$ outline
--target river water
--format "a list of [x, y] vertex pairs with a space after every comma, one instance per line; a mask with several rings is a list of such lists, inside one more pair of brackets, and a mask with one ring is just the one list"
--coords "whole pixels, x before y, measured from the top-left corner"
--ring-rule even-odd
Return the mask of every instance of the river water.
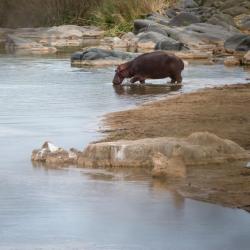
[[[32, 166], [30, 160], [31, 150], [39, 147], [44, 141], [49, 140], [65, 148], [74, 147], [81, 149], [89, 142], [100, 138], [101, 134], [97, 132], [102, 115], [108, 112], [124, 109], [162, 96], [151, 90], [135, 91], [130, 89], [122, 91], [113, 88], [111, 83], [114, 68], [101, 69], [87, 68], [83, 69], [71, 68], [68, 59], [58, 58], [45, 58], [17, 57], [2, 55], [0, 59], [0, 228], [0, 249], [80, 249], [93, 250], [100, 249], [115, 250], [138, 249], [205, 250], [216, 249], [220, 250], [249, 249], [250, 243], [250, 215], [244, 211], [185, 199], [170, 191], [141, 171], [128, 170], [111, 172], [112, 171], [70, 168], [52, 169]], [[184, 87], [178, 92], [189, 92], [204, 87], [245, 81], [249, 74], [241, 68], [226, 68], [222, 65], [189, 65], [184, 72]]]

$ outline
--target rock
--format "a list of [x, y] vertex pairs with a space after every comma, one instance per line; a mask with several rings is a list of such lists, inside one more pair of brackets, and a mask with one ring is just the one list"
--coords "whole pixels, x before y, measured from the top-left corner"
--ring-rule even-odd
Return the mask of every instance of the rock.
[[163, 25], [167, 25], [169, 24], [169, 20], [171, 20], [167, 17], [169, 16], [164, 16], [157, 13], [152, 13], [154, 14], [151, 14], [148, 16], [147, 17], [148, 20], [151, 20], [155, 22]]
[[209, 52], [209, 51], [206, 52], [198, 50], [192, 50], [188, 51], [184, 51], [178, 52], [174, 52], [174, 54], [182, 59], [197, 60], [204, 60], [211, 59], [213, 54], [212, 55], [212, 51]]
[[236, 16], [234, 19], [237, 25], [237, 26], [240, 30], [250, 32], [250, 15], [245, 14], [241, 14], [243, 15]]
[[136, 48], [138, 39], [134, 33], [130, 32], [126, 33], [120, 38], [128, 44], [128, 48], [130, 49], [131, 48]]
[[224, 13], [234, 17], [238, 15], [249, 13], [249, 11], [246, 7], [240, 6], [234, 6], [227, 9], [224, 9], [223, 12]]
[[183, 43], [181, 43], [169, 37], [167, 37], [163, 40], [158, 42], [157, 43], [155, 47], [156, 50], [165, 50], [174, 51], [178, 51], [182, 50], [183, 46], [184, 47]]
[[147, 20], [135, 20], [134, 24], [135, 26], [134, 30], [137, 33], [153, 31], [154, 32], [159, 33], [167, 37], [167, 36], [183, 44], [187, 47], [191, 49], [202, 49], [204, 45], [210, 45], [219, 46], [223, 47], [225, 40], [234, 35], [238, 33], [235, 30], [231, 31], [221, 28], [221, 26], [204, 23], [199, 23], [193, 24], [183, 27], [169, 27]]
[[236, 66], [240, 65], [240, 60], [234, 56], [229, 56], [230, 57], [226, 57], [224, 60], [224, 65], [227, 66]]
[[243, 65], [250, 65], [250, 51], [248, 51], [244, 56], [242, 61]]
[[232, 36], [227, 39], [224, 44], [225, 49], [233, 51], [246, 51], [250, 50], [250, 35], [237, 34], [237, 35]]
[[196, 16], [192, 14], [185, 12], [181, 12], [181, 13], [174, 17], [169, 21], [169, 25], [172, 26], [185, 26], [195, 23], [200, 23], [200, 19]]
[[[231, 28], [234, 27], [236, 25], [233, 18], [229, 15], [221, 13], [217, 13], [215, 14], [208, 19], [207, 22], [208, 23], [215, 25], [220, 25], [227, 28], [227, 30], [231, 31], [230, 30], [230, 29], [232, 30], [235, 28]], [[231, 25], [232, 27], [230, 27]]]
[[5, 43], [5, 48], [8, 53], [29, 54], [45, 54], [54, 53], [58, 50], [54, 47], [47, 47], [40, 44], [31, 40], [27, 39], [20, 38], [14, 35], [7, 35], [6, 44]]
[[194, 8], [198, 7], [198, 4], [193, 0], [179, 0], [177, 4], [177, 7], [186, 9], [187, 8]]
[[34, 162], [38, 162], [50, 165], [54, 165], [71, 164], [76, 164], [77, 162], [78, 156], [80, 152], [74, 149], [69, 149], [71, 150], [67, 151], [65, 149], [57, 147], [53, 143], [49, 142], [45, 142], [42, 146], [41, 149], [35, 150], [34, 149], [32, 153], [31, 160]]
[[184, 138], [171, 138], [167, 137], [155, 138], [149, 138], [131, 141], [123, 140], [112, 142], [104, 142], [92, 144], [89, 145], [78, 158], [78, 165], [86, 167], [144, 167], [153, 168], [153, 162], [152, 157], [157, 153], [161, 153], [169, 160], [173, 160], [177, 158], [181, 158], [186, 166], [191, 165], [217, 163], [224, 163], [229, 160], [244, 159], [248, 159], [250, 156], [248, 152], [232, 141], [220, 138], [213, 134], [206, 132], [198, 132], [192, 134], [188, 137]]
[[138, 33], [137, 38], [138, 39], [137, 46], [140, 50], [141, 48], [145, 49], [168, 50], [174, 50], [178, 51], [182, 49], [183, 45], [183, 44], [171, 38], [156, 32], [150, 31], [146, 32]]
[[138, 42], [144, 43], [142, 42], [153, 42], [155, 44], [166, 39], [167, 37], [159, 33], [151, 31], [147, 31], [149, 32], [145, 32], [139, 33], [138, 36], [137, 34]]
[[161, 178], [164, 177], [185, 178], [187, 175], [187, 167], [184, 162], [182, 158], [177, 156], [175, 158], [174, 156], [170, 159], [169, 159], [164, 155], [161, 153], [157, 153], [153, 155], [152, 159], [153, 163], [152, 176], [155, 177]]
[[71, 64], [74, 66], [88, 65], [99, 66], [115, 65], [121, 63], [125, 60], [130, 60], [134, 58], [137, 54], [128, 52], [123, 52], [119, 51], [111, 50], [96, 48], [89, 48], [82, 52], [75, 52], [71, 57]]
[[125, 48], [126, 50], [129, 46], [129, 45], [127, 41], [122, 39], [118, 37], [107, 37], [103, 38], [100, 42], [101, 47], [102, 46], [106, 46], [111, 48], [109, 49], [121, 48]]
[[[6, 47], [8, 49], [12, 47], [13, 42], [9, 41], [14, 39], [16, 41], [14, 43], [22, 44], [26, 43], [31, 45], [25, 47], [33, 47], [36, 54], [39, 50], [43, 53], [55, 53], [55, 48], [60, 49], [74, 47], [95, 45], [99, 43], [101, 38], [104, 36], [104, 32], [98, 28], [93, 26], [61, 25], [63, 26], [57, 26], [45, 28], [46, 27], [36, 28], [30, 28], [6, 29], [5, 34], [5, 40], [7, 40]], [[23, 45], [19, 47], [21, 51]]]

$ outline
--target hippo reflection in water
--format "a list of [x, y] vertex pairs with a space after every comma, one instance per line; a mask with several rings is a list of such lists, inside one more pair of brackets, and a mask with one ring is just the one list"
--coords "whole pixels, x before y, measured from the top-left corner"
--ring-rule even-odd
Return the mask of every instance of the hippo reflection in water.
[[147, 53], [143, 54], [128, 62], [119, 65], [116, 70], [116, 73], [113, 80], [113, 85], [120, 85], [125, 78], [131, 78], [130, 82], [134, 83], [138, 81], [144, 84], [146, 79], [162, 79], [167, 77], [171, 77], [171, 83], [182, 83], [182, 78], [181, 73], [184, 68], [184, 64], [182, 60], [176, 56], [172, 54], [161, 51], [154, 51], [156, 52]]

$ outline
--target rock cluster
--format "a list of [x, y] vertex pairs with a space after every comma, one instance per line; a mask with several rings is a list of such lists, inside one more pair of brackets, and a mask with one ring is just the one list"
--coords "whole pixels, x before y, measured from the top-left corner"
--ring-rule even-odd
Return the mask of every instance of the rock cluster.
[[[144, 19], [140, 19], [134, 20], [134, 30], [120, 37], [106, 37], [100, 41], [100, 47], [108, 50], [112, 50], [144, 52], [156, 50], [165, 50], [173, 52], [184, 59], [210, 59], [214, 56], [231, 56], [225, 60], [225, 64], [230, 66], [234, 65], [245, 64], [243, 57], [250, 48], [250, 29], [249, 25], [250, 15], [250, 7], [247, 1], [241, 1], [241, 7], [238, 6], [238, 1], [233, 0], [221, 1], [204, 1], [180, 0], [173, 7], [169, 8], [163, 14], [154, 13], [149, 15]], [[236, 60], [231, 60], [237, 53]]]
[[50, 142], [46, 142], [42, 145], [41, 149], [33, 150], [31, 158], [32, 161], [38, 163], [42, 163], [48, 165], [53, 165], [76, 164], [77, 162], [78, 156], [80, 152], [73, 148], [68, 151], [62, 148], [56, 146], [52, 143]]
[[59, 50], [74, 47], [72, 48], [87, 46], [91, 45], [92, 46], [98, 44], [104, 35], [104, 31], [103, 31], [96, 27], [90, 26], [64, 25], [60, 26], [57, 26], [45, 28], [30, 28], [8, 29], [0, 28], [0, 43], [5, 45], [7, 52], [23, 53], [28, 54], [35, 54], [54, 53]]

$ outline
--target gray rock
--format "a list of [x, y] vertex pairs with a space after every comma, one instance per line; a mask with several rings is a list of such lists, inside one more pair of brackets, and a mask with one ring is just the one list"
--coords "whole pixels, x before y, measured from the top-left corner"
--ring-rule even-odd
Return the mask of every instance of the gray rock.
[[177, 6], [181, 8], [193, 8], [198, 7], [198, 5], [195, 1], [191, 0], [179, 0]]
[[163, 25], [168, 25], [168, 24], [170, 20], [167, 16], [160, 15], [160, 14], [155, 13], [150, 15], [147, 17], [147, 19]]
[[92, 48], [88, 49], [83, 52], [78, 52], [74, 53], [71, 57], [71, 62], [76, 61], [91, 60], [110, 59], [110, 60], [117, 59], [126, 60], [134, 58], [135, 55], [133, 53], [116, 51], [112, 50], [108, 50], [97, 48]]
[[230, 26], [234, 26], [236, 25], [233, 19], [230, 15], [224, 14], [220, 12], [221, 13], [217, 13], [210, 17], [207, 21], [207, 23], [213, 24], [216, 25], [220, 25], [227, 28]]
[[224, 47], [229, 50], [242, 51], [249, 51], [250, 49], [250, 35], [237, 34], [239, 35], [235, 35], [227, 39], [224, 44]]
[[178, 51], [182, 50], [183, 46], [184, 47], [183, 43], [177, 41], [171, 38], [168, 37], [166, 38], [162, 41], [160, 41], [156, 44], [155, 49], [158, 50], [165, 50], [174, 51]]
[[201, 19], [196, 16], [192, 14], [185, 12], [181, 12], [181, 13], [170, 20], [169, 25], [172, 26], [185, 26], [195, 23], [199, 23]]
[[224, 13], [234, 17], [242, 14], [246, 14], [249, 13], [249, 9], [245, 8], [247, 7], [239, 6], [235, 6], [231, 7], [227, 9], [223, 10], [223, 14]]
[[152, 42], [157, 43], [166, 39], [167, 38], [166, 36], [159, 33], [152, 31], [148, 31], [150, 32], [143, 32], [138, 34], [137, 37], [139, 42], [147, 42], [151, 41]]

